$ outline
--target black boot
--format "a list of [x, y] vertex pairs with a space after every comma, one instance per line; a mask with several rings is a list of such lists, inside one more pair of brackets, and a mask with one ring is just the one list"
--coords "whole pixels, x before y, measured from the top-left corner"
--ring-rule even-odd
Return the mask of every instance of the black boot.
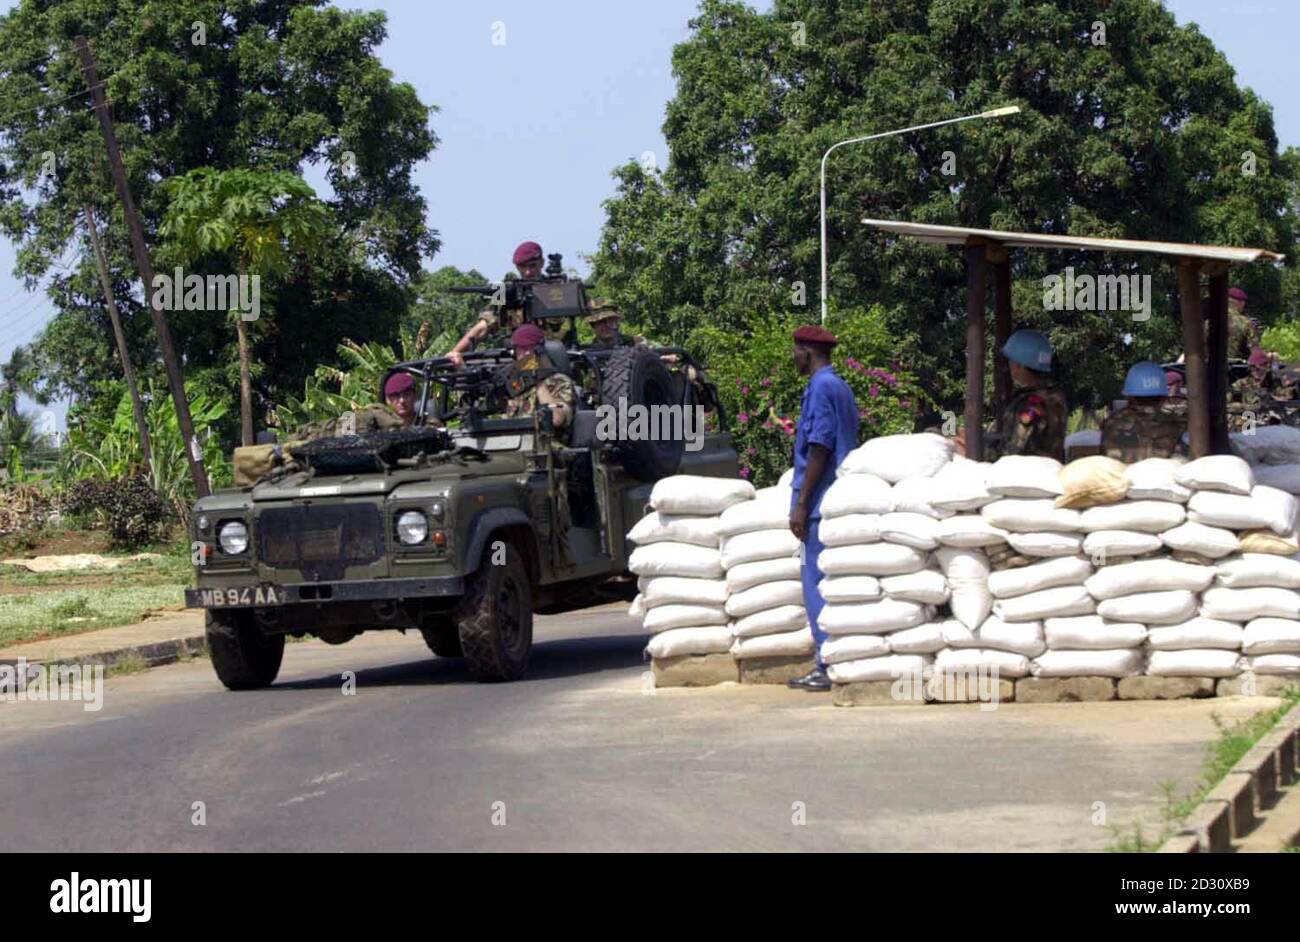
[[831, 687], [831, 681], [823, 667], [817, 666], [812, 671], [801, 677], [788, 681], [788, 687], [795, 689], [801, 689], [809, 691], [829, 691]]

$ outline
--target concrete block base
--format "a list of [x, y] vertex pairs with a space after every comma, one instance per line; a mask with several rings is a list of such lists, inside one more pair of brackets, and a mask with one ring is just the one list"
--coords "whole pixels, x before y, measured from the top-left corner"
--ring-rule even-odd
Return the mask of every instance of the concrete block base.
[[935, 672], [926, 686], [926, 697], [937, 702], [946, 703], [979, 702], [1010, 702], [1015, 700], [1015, 684], [1013, 680], [1000, 678], [993, 682], [992, 677], [961, 673], [947, 675]]
[[739, 671], [736, 660], [728, 653], [702, 655], [686, 655], [652, 660], [652, 670], [656, 687], [690, 687], [709, 686], [721, 683], [739, 681]]
[[895, 697], [897, 683], [892, 680], [882, 680], [832, 684], [832, 703], [836, 706], [852, 707], [859, 706], [919, 705], [926, 702], [922, 697], [906, 698]]
[[806, 655], [745, 658], [738, 660], [739, 670], [739, 679], [742, 684], [774, 684], [783, 685], [793, 679], [803, 676], [815, 668], [815, 657], [811, 655]]
[[1116, 696], [1116, 682], [1113, 678], [1097, 676], [1081, 676], [1077, 677], [1043, 678], [1028, 677], [1016, 680], [1015, 696], [1016, 702], [1092, 702], [1113, 700]]
[[1200, 677], [1133, 676], [1120, 679], [1118, 685], [1118, 697], [1123, 700], [1158, 700], [1211, 697], [1215, 695], [1216, 685], [1215, 679]]
[[1279, 696], [1285, 688], [1300, 686], [1300, 678], [1278, 675], [1266, 675], [1246, 673], [1236, 677], [1219, 679], [1216, 688], [1217, 696], [1262, 696], [1266, 697]]

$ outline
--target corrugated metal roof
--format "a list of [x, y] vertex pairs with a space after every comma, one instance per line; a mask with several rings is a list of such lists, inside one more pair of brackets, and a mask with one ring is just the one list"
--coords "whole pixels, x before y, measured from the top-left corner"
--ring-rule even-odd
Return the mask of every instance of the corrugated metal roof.
[[1268, 250], [1244, 247], [1187, 244], [1123, 239], [1113, 239], [1002, 231], [886, 220], [862, 219], [863, 224], [923, 241], [962, 245], [973, 237], [995, 242], [1008, 247], [1154, 253], [1180, 257], [1231, 262], [1253, 262], [1261, 259], [1282, 260], [1285, 256]]

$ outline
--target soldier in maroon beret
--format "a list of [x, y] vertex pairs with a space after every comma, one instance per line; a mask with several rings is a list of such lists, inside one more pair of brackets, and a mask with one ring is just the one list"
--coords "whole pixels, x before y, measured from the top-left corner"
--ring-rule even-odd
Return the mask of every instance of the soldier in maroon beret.
[[[523, 322], [524, 313], [521, 308], [504, 308], [499, 316], [495, 308], [489, 307], [480, 312], [478, 321], [468, 330], [447, 355], [456, 367], [463, 367], [463, 354], [485, 337], [502, 327], [511, 331]], [[538, 242], [526, 241], [519, 244], [514, 251], [512, 259], [521, 280], [534, 281], [541, 277], [543, 268], [543, 250]]]
[[408, 373], [395, 373], [389, 377], [385, 384], [384, 390], [385, 402], [402, 420], [405, 425], [409, 426], [414, 422], [416, 407], [416, 395], [413, 377]]

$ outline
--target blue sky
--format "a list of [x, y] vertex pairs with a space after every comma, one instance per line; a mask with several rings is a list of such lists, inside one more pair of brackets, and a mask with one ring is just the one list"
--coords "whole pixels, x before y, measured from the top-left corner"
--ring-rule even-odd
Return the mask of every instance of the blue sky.
[[[415, 176], [427, 201], [429, 223], [438, 230], [444, 247], [426, 266], [450, 264], [501, 276], [516, 242], [533, 238], [584, 272], [581, 255], [595, 250], [603, 217], [601, 202], [613, 194], [612, 168], [649, 150], [662, 166], [668, 157], [660, 127], [674, 88], [670, 70], [671, 48], [687, 36], [687, 22], [697, 7], [695, 0], [658, 0], [652, 4], [591, 0], [498, 0], [470, 4], [433, 0], [343, 1], [344, 8], [385, 9], [389, 18], [389, 38], [378, 52], [397, 79], [414, 84], [422, 100], [441, 109], [430, 120], [442, 143]], [[1300, 3], [1172, 0], [1166, 3], [1181, 24], [1194, 20], [1227, 56], [1242, 82], [1273, 104], [1281, 146], [1300, 145], [1300, 66], [1292, 46], [1300, 25]], [[0, 358], [7, 358], [14, 346], [33, 339], [52, 312], [41, 292], [29, 293], [12, 277], [14, 247], [0, 238]], [[0, 0], [0, 10], [14, 5]]]

